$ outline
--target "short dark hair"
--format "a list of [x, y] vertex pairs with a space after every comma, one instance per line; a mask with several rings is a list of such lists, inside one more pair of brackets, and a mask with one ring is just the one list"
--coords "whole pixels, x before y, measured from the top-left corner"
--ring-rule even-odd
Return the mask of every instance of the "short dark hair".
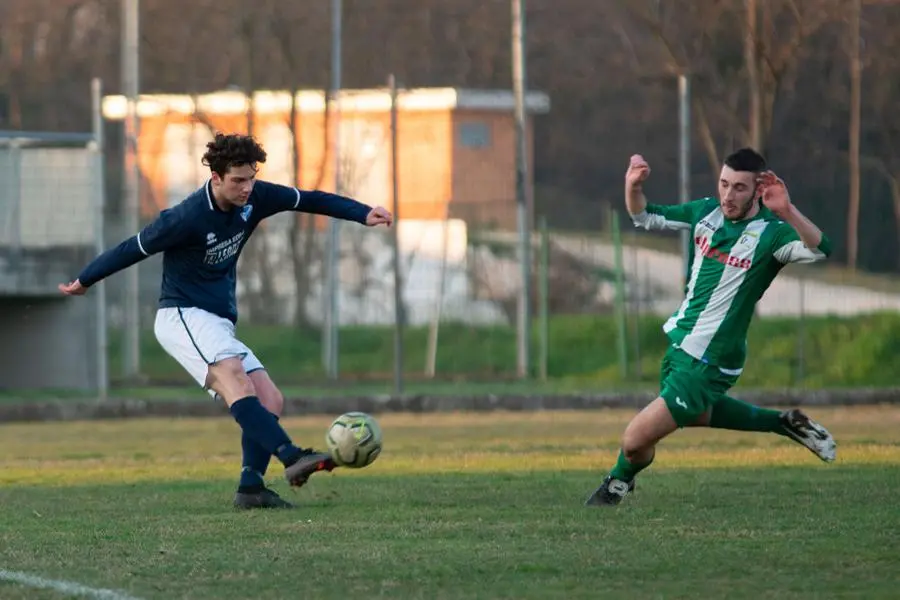
[[223, 178], [230, 168], [250, 164], [265, 163], [267, 155], [264, 149], [252, 136], [236, 134], [227, 135], [217, 132], [214, 139], [206, 145], [207, 149], [202, 158], [202, 163]]
[[736, 171], [752, 172], [758, 174], [767, 169], [766, 161], [764, 157], [753, 149], [746, 147], [738, 150], [727, 156], [724, 162], [725, 165]]

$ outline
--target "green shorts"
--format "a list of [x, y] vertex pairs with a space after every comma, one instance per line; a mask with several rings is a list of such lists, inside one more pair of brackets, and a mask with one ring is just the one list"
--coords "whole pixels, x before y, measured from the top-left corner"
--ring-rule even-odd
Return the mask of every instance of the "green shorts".
[[738, 375], [725, 375], [717, 367], [697, 360], [679, 348], [670, 344], [662, 363], [660, 385], [660, 395], [665, 401], [677, 425], [683, 427], [694, 423], [714, 406], [729, 390], [737, 381]]

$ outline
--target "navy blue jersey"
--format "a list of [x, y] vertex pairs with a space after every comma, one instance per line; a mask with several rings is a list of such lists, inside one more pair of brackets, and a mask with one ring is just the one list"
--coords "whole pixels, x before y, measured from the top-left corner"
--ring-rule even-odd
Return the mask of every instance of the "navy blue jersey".
[[265, 218], [284, 211], [295, 211], [325, 215], [364, 224], [371, 207], [351, 199], [322, 191], [308, 191], [263, 181], [256, 181], [246, 204], [224, 213], [213, 201], [210, 181], [176, 206], [162, 211], [155, 220], [134, 236], [102, 254], [86, 266], [78, 278], [81, 284], [87, 287], [154, 254], [163, 252], [163, 267], [159, 307], [195, 307], [237, 322], [236, 267], [240, 253], [258, 224]]

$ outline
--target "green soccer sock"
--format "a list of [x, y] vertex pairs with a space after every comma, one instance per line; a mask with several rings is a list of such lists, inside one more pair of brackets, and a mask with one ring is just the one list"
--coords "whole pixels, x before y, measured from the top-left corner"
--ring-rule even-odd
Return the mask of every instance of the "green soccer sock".
[[780, 411], [759, 407], [724, 395], [713, 407], [708, 427], [742, 431], [770, 432], [782, 435], [786, 435], [781, 422]]
[[616, 464], [610, 472], [612, 477], [621, 481], [628, 482], [632, 481], [639, 472], [648, 467], [653, 461], [655, 454], [645, 463], [641, 464], [635, 464], [628, 461], [621, 449]]

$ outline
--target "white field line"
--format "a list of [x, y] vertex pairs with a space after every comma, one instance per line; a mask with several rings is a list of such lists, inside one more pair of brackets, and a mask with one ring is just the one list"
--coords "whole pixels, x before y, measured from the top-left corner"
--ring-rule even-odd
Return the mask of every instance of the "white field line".
[[139, 600], [138, 598], [113, 590], [93, 588], [67, 581], [48, 579], [24, 573], [0, 569], [0, 581], [6, 581], [33, 588], [50, 589], [65, 595], [100, 600]]

